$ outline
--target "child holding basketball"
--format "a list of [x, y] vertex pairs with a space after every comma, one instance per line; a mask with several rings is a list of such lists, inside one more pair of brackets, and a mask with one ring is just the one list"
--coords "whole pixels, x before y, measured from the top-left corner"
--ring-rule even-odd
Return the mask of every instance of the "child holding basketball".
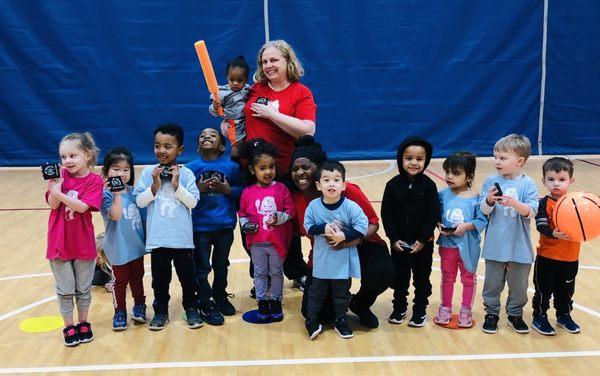
[[450, 322], [452, 311], [452, 301], [455, 281], [459, 268], [463, 287], [462, 300], [457, 326], [467, 328], [472, 326], [472, 309], [476, 288], [477, 280], [476, 271], [481, 250], [480, 245], [480, 234], [485, 228], [487, 221], [479, 208], [479, 193], [472, 190], [472, 186], [476, 165], [476, 156], [468, 152], [461, 151], [454, 153], [443, 162], [443, 167], [448, 188], [439, 192], [442, 214], [442, 219], [440, 227], [440, 236], [437, 241], [441, 262], [441, 305], [433, 322], [444, 325]]
[[[281, 183], [275, 181], [276, 173], [275, 161], [276, 151], [273, 146], [262, 139], [251, 139], [244, 145], [243, 152], [244, 158], [248, 158], [248, 166], [251, 176], [255, 179], [255, 183], [245, 188], [242, 193], [240, 201], [240, 208], [238, 212], [241, 229], [247, 235], [246, 244], [250, 249], [251, 257], [254, 267], [254, 282], [258, 307], [257, 319], [261, 322], [280, 321], [284, 318], [281, 301], [283, 294], [283, 263], [290, 245], [293, 230], [291, 220], [295, 211], [291, 195], [287, 188]], [[268, 275], [271, 281], [269, 290], [268, 283]]]
[[531, 153], [530, 139], [523, 135], [511, 134], [498, 140], [494, 146], [494, 163], [497, 173], [488, 177], [483, 184], [480, 205], [481, 210], [488, 218], [488, 222], [482, 256], [485, 260], [486, 269], [483, 292], [483, 298], [486, 315], [481, 331], [491, 334], [496, 333], [500, 309], [500, 296], [506, 282], [509, 288], [506, 309], [509, 324], [516, 333], [526, 334], [530, 330], [522, 318], [523, 308], [527, 302], [527, 291], [529, 274], [533, 258], [533, 252], [530, 235], [530, 221], [536, 216], [538, 208], [538, 189], [533, 179], [523, 174], [522, 169]]
[[246, 134], [245, 119], [243, 110], [247, 100], [250, 88], [247, 83], [249, 75], [249, 66], [243, 56], [239, 56], [234, 59], [227, 62], [226, 70], [227, 84], [219, 87], [218, 99], [211, 95], [212, 104], [209, 107], [209, 112], [214, 116], [219, 116], [217, 108], [222, 107], [224, 114], [224, 119], [221, 125], [221, 131], [231, 142], [231, 159], [239, 163], [241, 142], [245, 140]]
[[[199, 312], [202, 319], [210, 325], [221, 325], [224, 321], [223, 315], [230, 316], [235, 314], [235, 308], [229, 301], [226, 292], [230, 250], [233, 242], [236, 223], [236, 207], [243, 188], [240, 177], [240, 166], [223, 155], [225, 148], [225, 138], [216, 128], [204, 128], [198, 138], [198, 150], [201, 157], [185, 165], [195, 174], [196, 184], [200, 192], [200, 199], [197, 205], [192, 211], [192, 217], [194, 229], [194, 269], [199, 288], [198, 292]], [[212, 289], [207, 277], [211, 271], [211, 252], [212, 254], [212, 269], [214, 273]]]
[[[101, 177], [92, 171], [96, 163], [98, 150], [91, 133], [71, 133], [62, 139], [59, 146], [59, 151], [62, 163], [61, 178], [49, 180], [45, 198], [51, 209], [48, 228], [46, 257], [49, 261], [55, 279], [59, 306], [65, 325], [63, 332], [64, 345], [69, 347], [92, 341], [94, 337], [88, 318], [89, 307], [91, 302], [91, 291], [96, 255], [96, 247], [91, 213], [100, 209], [102, 201], [102, 192], [103, 182]], [[73, 315], [74, 307], [73, 298], [77, 304], [78, 322], [75, 326]]]
[[[114, 276], [113, 297], [115, 312], [113, 318], [112, 328], [116, 331], [125, 330], [127, 326], [126, 297], [126, 290], [128, 283], [135, 302], [132, 311], [132, 319], [137, 322], [146, 323], [146, 309], [143, 282], [144, 270], [145, 240], [143, 224], [145, 220], [145, 210], [140, 211], [136, 203], [136, 197], [132, 194], [134, 181], [134, 169], [132, 153], [126, 148], [118, 147], [108, 151], [104, 156], [103, 175], [107, 181], [105, 186], [101, 213], [103, 217], [105, 226], [105, 233], [103, 241], [103, 249], [109, 261]], [[117, 187], [111, 186], [109, 179], [119, 177], [124, 185]]]
[[547, 160], [543, 165], [543, 183], [550, 193], [541, 199], [540, 198], [538, 213], [536, 217], [536, 226], [540, 236], [534, 267], [534, 279], [535, 293], [533, 299], [533, 317], [532, 328], [543, 335], [554, 335], [555, 331], [549, 322], [546, 313], [549, 308], [549, 301], [553, 296], [557, 320], [557, 325], [572, 333], [580, 333], [580, 326], [569, 316], [572, 309], [572, 298], [575, 287], [575, 280], [578, 270], [578, 262], [580, 247], [580, 243], [571, 241], [569, 237], [557, 229], [551, 219], [557, 200], [568, 193], [568, 188], [574, 181], [573, 177], [574, 167], [570, 160], [560, 157], [555, 157]]

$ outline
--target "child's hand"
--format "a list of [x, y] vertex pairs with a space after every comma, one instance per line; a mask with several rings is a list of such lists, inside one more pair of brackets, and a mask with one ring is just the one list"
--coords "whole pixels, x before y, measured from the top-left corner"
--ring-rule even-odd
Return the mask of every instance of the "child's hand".
[[57, 179], [52, 179], [48, 181], [48, 191], [53, 194], [56, 194], [61, 192], [62, 188], [62, 178], [55, 178]]
[[336, 231], [335, 233], [331, 234], [326, 234], [324, 235], [328, 242], [330, 246], [334, 247], [334, 248], [342, 243], [346, 239], [345, 234], [341, 231]]
[[268, 221], [267, 221], [269, 225], [274, 225], [277, 221], [277, 219], [278, 217], [276, 212], [269, 217]]
[[452, 235], [461, 236], [467, 231], [468, 231], [469, 223], [460, 223], [456, 226], [456, 230], [452, 233], [448, 233], [448, 235]]
[[256, 233], [258, 230], [258, 224], [250, 222], [246, 222], [241, 228], [244, 233], [249, 234]]
[[202, 175], [200, 178], [197, 182], [196, 184], [200, 192], [201, 193], [205, 193], [210, 190], [210, 186], [212, 179], [213, 178], [205, 180]]
[[415, 241], [413, 248], [410, 252], [412, 254], [416, 253], [422, 250], [424, 246], [424, 244], [418, 241]]
[[225, 195], [230, 195], [231, 193], [231, 188], [226, 178], [225, 179], [224, 183], [217, 179], [214, 179], [213, 185], [213, 189], [220, 193], [224, 194]]
[[557, 229], [554, 229], [553, 232], [553, 236], [556, 238], [569, 241], [572, 240], [566, 233], [562, 232]]
[[171, 182], [174, 191], [178, 191], [177, 190], [179, 186], [180, 169], [179, 165], [176, 164], [171, 166], [169, 170], [172, 175], [172, 179]]
[[392, 246], [393, 249], [398, 252], [402, 252], [406, 251], [402, 248], [402, 244], [405, 244], [405, 242], [401, 240], [397, 240]]
[[160, 172], [161, 172], [163, 168], [159, 165], [158, 165], [153, 169], [152, 173], [153, 183], [153, 187], [156, 187], [157, 191], [160, 186], [161, 181], [160, 180]]
[[221, 103], [218, 97], [214, 99], [213, 100], [213, 107], [215, 111], [219, 112], [219, 110], [222, 106], [221, 107]]
[[497, 201], [501, 199], [501, 196], [496, 196], [497, 191], [498, 192], [496, 187], [493, 184], [489, 189], [486, 198], [486, 202], [489, 206], [493, 206], [496, 202]]

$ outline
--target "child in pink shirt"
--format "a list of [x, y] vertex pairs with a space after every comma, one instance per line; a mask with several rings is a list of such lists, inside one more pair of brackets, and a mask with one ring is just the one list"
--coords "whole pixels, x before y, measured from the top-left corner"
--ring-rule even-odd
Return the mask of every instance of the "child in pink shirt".
[[[272, 145], [261, 139], [253, 139], [246, 144], [242, 154], [248, 159], [248, 165], [251, 175], [256, 178], [256, 183], [246, 187], [242, 193], [240, 202], [239, 219], [242, 230], [246, 235], [246, 242], [251, 252], [251, 256], [254, 267], [254, 281], [258, 303], [258, 320], [262, 322], [283, 320], [283, 314], [281, 305], [283, 286], [283, 262], [290, 244], [293, 230], [290, 220], [294, 214], [294, 205], [289, 191], [283, 184], [274, 181], [276, 174], [275, 161], [276, 151]], [[267, 294], [268, 288], [268, 275], [271, 279], [270, 292], [270, 300]]]
[[[96, 163], [97, 149], [91, 133], [72, 133], [62, 139], [59, 148], [62, 163], [61, 178], [49, 180], [46, 199], [51, 209], [48, 225], [48, 232], [46, 257], [49, 261], [55, 278], [59, 306], [65, 325], [63, 332], [65, 346], [73, 346], [93, 340], [91, 325], [87, 320], [91, 297], [91, 288], [96, 256], [96, 248], [91, 211], [99, 211], [102, 201], [103, 179], [91, 171]], [[74, 307], [73, 297], [76, 301], [79, 321], [75, 326], [73, 316]]]

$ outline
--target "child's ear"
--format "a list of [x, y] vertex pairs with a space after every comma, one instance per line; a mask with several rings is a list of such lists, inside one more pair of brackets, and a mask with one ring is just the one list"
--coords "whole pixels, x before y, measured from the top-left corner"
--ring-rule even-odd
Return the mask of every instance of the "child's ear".
[[249, 171], [252, 175], [255, 175], [255, 172], [253, 166], [249, 165], [248, 167]]
[[226, 146], [225, 145], [221, 143], [219, 147], [219, 150], [220, 152], [224, 152], [226, 150]]
[[318, 191], [321, 191], [321, 185], [319, 181], [314, 182], [316, 183], [316, 187]]
[[178, 155], [181, 155], [183, 153], [184, 149], [184, 145], [182, 145], [178, 147]]
[[342, 192], [346, 190], [346, 181], [343, 181], [342, 190]]
[[525, 161], [526, 161], [524, 157], [519, 157], [518, 161], [517, 163], [519, 167], [522, 167], [524, 165]]

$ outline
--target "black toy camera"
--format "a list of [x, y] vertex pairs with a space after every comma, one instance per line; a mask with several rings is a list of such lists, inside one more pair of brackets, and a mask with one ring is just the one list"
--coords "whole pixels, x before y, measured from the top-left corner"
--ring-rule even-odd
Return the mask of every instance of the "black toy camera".
[[160, 164], [161, 170], [159, 174], [161, 180], [170, 180], [172, 179], [172, 175], [170, 171], [171, 165], [170, 165]]
[[41, 166], [41, 169], [44, 180], [49, 180], [59, 178], [61, 177], [60, 172], [60, 167], [58, 163], [45, 163], [45, 164]]
[[108, 180], [109, 188], [111, 192], [116, 192], [121, 191], [125, 189], [125, 184], [121, 176], [112, 176], [114, 177], [109, 177]]
[[268, 105], [269, 101], [269, 99], [264, 97], [258, 97], [256, 101], [256, 103], [266, 105]]

